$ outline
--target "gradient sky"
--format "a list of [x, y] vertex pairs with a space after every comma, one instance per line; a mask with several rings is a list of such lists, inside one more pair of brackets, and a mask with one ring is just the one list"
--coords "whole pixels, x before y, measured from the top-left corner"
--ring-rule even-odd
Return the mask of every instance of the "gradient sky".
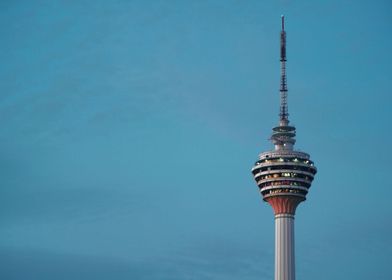
[[95, 279], [201, 280], [216, 279], [273, 279], [274, 255], [274, 222], [272, 209], [262, 201], [250, 172], [258, 153], [273, 148], [268, 139], [272, 128], [278, 122], [279, 56], [280, 14], [286, 15], [289, 101], [290, 120], [297, 126], [297, 148], [310, 153], [319, 171], [306, 201], [296, 211], [296, 260], [297, 278], [303, 280], [390, 279], [390, 263], [392, 254], [391, 153], [392, 7], [390, 1], [357, 1], [339, 0], [317, 1], [233, 1], [4, 1], [0, 1], [0, 179], [0, 279]]

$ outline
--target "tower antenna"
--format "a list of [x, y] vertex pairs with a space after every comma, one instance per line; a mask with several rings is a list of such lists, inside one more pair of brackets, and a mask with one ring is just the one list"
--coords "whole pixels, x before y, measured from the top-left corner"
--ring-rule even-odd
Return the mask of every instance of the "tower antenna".
[[280, 124], [284, 126], [289, 124], [288, 116], [287, 93], [287, 87], [286, 66], [286, 33], [284, 29], [284, 15], [281, 16], [282, 23], [282, 27], [280, 39], [280, 53], [281, 71], [280, 92]]

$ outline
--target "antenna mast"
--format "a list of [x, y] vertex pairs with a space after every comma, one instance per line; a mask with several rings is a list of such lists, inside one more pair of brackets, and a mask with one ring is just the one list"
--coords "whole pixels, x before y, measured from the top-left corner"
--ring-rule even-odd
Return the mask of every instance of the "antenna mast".
[[280, 57], [281, 67], [281, 72], [280, 93], [280, 124], [284, 126], [289, 124], [288, 116], [287, 95], [287, 88], [286, 67], [286, 33], [284, 29], [284, 17], [282, 14], [281, 18], [282, 22], [282, 27], [280, 39], [280, 53], [281, 59]]

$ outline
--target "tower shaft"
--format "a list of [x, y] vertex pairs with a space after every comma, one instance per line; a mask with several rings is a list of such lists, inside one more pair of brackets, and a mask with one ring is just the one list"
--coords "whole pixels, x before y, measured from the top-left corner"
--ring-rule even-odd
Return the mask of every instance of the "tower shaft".
[[294, 228], [294, 217], [297, 206], [304, 200], [300, 197], [278, 196], [273, 196], [266, 199], [273, 209], [275, 216], [275, 280], [295, 280], [295, 257]]
[[275, 280], [295, 280], [295, 263], [294, 240], [294, 215], [288, 214], [276, 214], [275, 217]]

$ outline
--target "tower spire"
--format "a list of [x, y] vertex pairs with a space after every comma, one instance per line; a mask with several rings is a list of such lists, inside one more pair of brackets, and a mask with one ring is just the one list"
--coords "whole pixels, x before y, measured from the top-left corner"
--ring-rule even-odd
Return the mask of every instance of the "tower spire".
[[295, 127], [289, 125], [287, 99], [287, 89], [286, 66], [286, 33], [284, 29], [284, 17], [282, 14], [281, 20], [282, 28], [280, 36], [280, 57], [281, 69], [280, 92], [280, 115], [279, 126], [273, 128], [273, 132], [271, 138], [276, 150], [282, 150], [280, 149], [288, 150], [292, 150], [295, 143], [295, 137], [296, 133], [295, 131]]
[[280, 91], [280, 125], [286, 126], [289, 122], [288, 118], [287, 93], [287, 87], [286, 66], [286, 33], [284, 29], [284, 17], [282, 14], [281, 18], [282, 22], [282, 28], [280, 38], [280, 54], [281, 70]]

